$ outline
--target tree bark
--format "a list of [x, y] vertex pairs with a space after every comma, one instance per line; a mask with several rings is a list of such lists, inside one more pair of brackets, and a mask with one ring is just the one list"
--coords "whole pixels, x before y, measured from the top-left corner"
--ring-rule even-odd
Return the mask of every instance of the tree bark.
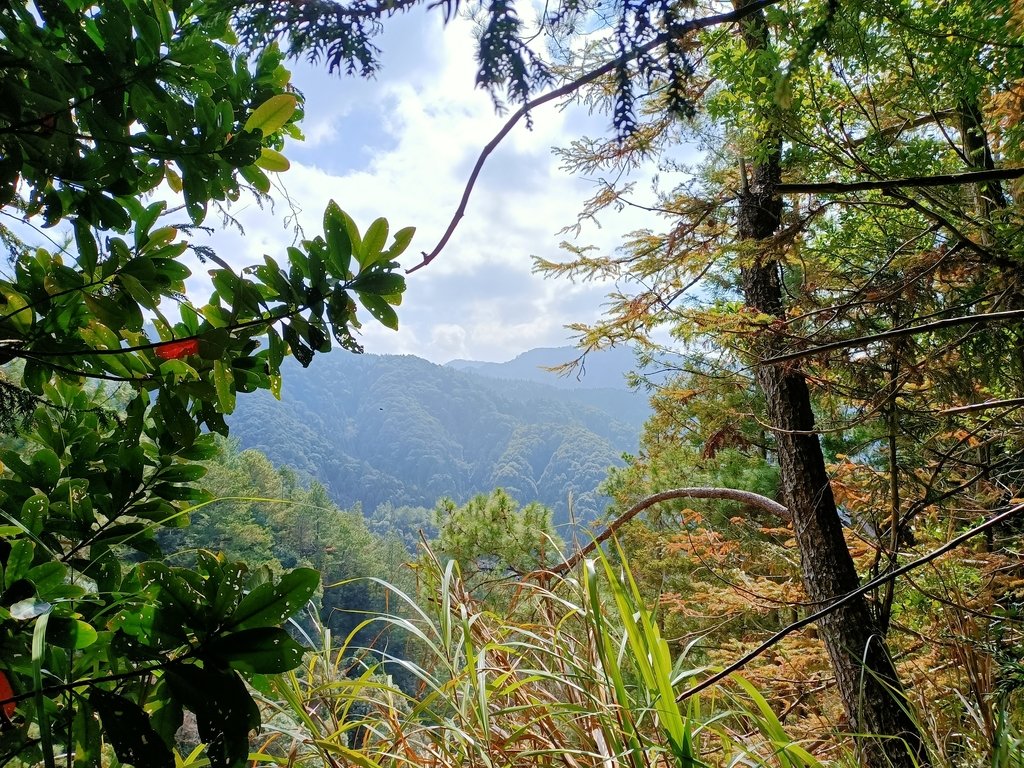
[[[784, 503], [790, 511], [801, 558], [803, 584], [809, 597], [821, 607], [858, 588], [859, 579], [843, 533], [814, 420], [809, 389], [804, 376], [794, 365], [759, 364], [756, 368], [756, 382], [766, 398], [768, 418], [775, 435]], [[911, 716], [903, 689], [886, 646], [885, 640], [863, 596], [851, 601], [821, 619], [818, 625], [834, 670], [838, 688], [863, 763], [874, 768], [916, 768], [928, 762], [919, 728]], [[761, 158], [751, 169], [748, 186], [740, 196], [737, 234], [755, 248], [752, 260], [740, 270], [745, 304], [756, 312], [785, 319], [781, 266], [770, 242], [780, 227], [782, 201], [776, 189], [781, 180], [781, 138], [771, 134], [762, 136]], [[749, 50], [755, 51], [769, 46], [768, 27], [760, 11], [744, 22], [743, 37]], [[770, 328], [762, 340], [761, 358], [771, 357], [775, 345]]]

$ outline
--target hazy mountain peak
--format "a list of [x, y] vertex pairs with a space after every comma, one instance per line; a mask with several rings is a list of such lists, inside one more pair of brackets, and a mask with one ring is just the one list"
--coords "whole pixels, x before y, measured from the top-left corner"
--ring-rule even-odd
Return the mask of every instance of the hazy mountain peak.
[[500, 363], [459, 359], [446, 363], [447, 367], [471, 372], [493, 378], [532, 381], [563, 389], [627, 389], [626, 374], [636, 368], [634, 354], [629, 347], [614, 347], [587, 353], [584, 363], [568, 375], [561, 375], [548, 369], [560, 366], [580, 358], [581, 351], [574, 346], [531, 348], [508, 361]]

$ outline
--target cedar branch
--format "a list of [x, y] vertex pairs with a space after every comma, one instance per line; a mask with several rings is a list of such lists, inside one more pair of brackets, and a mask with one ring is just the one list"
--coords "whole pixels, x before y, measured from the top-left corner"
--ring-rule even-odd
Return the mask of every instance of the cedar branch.
[[[464, 215], [477, 180], [486, 160], [522, 118], [538, 107], [569, 94], [664, 44], [669, 40], [669, 34], [662, 33], [648, 43], [612, 60], [572, 81], [526, 103], [517, 109], [480, 153], [467, 182], [460, 202], [446, 230], [433, 250], [428, 253], [424, 251], [420, 262], [407, 270], [407, 274], [414, 272], [430, 264], [446, 246]], [[729, 12], [691, 20], [681, 25], [674, 34], [678, 36], [702, 29], [738, 21], [766, 7], [776, 4], [779, 0], [756, 0], [742, 8]]]
[[681, 498], [729, 500], [747, 504], [789, 520], [791, 515], [786, 507], [767, 497], [753, 492], [736, 489], [713, 487], [688, 487], [664, 491], [647, 497], [632, 507], [610, 523], [602, 533], [562, 563], [548, 571], [557, 575], [564, 574], [573, 568], [584, 558], [595, 550], [598, 546], [611, 537], [623, 526], [643, 511], [660, 502]]
[[1015, 516], [1024, 510], [1024, 503], [1009, 509], [972, 528], [925, 555], [866, 583], [855, 590], [844, 595], [826, 607], [806, 617], [787, 626], [733, 663], [698, 684], [687, 689], [676, 697], [677, 702], [683, 701], [720, 682], [759, 656], [793, 632], [815, 622], [819, 619], [858, 597], [894, 579], [934, 560], [975, 536]]
[[832, 342], [807, 349], [766, 358], [762, 364], [778, 364], [801, 359], [825, 352], [852, 347], [863, 347], [879, 341], [934, 331], [963, 324], [998, 322], [1017, 320], [1024, 320], [1024, 310], [1019, 309], [946, 318], [930, 323], [893, 329], [876, 334]]

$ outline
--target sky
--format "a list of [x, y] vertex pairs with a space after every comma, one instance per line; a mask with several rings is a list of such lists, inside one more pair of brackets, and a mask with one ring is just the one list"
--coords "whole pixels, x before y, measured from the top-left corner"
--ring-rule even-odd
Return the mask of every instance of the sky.
[[[273, 210], [242, 201], [231, 210], [245, 228], [245, 236], [223, 229], [209, 240], [220, 256], [238, 267], [284, 251], [295, 236], [286, 221], [293, 206], [300, 210], [298, 220], [310, 237], [322, 232], [322, 212], [331, 198], [353, 217], [362, 231], [379, 215], [388, 219], [392, 230], [411, 225], [418, 231], [402, 263], [411, 267], [438, 242], [457, 206], [476, 156], [506, 120], [495, 112], [489, 94], [474, 87], [475, 65], [472, 26], [462, 19], [444, 27], [441, 13], [421, 10], [388, 20], [379, 43], [382, 67], [374, 79], [328, 74], [325, 67], [292, 60], [293, 82], [305, 95], [304, 141], [285, 145], [292, 167], [277, 179], [292, 205], [277, 191]], [[397, 333], [366, 317], [361, 339], [368, 353], [413, 354], [441, 363], [457, 358], [504, 362], [529, 348], [573, 343], [565, 324], [597, 318], [611, 285], [546, 279], [532, 273], [532, 256], [559, 259], [562, 227], [573, 224], [584, 201], [597, 190], [596, 178], [574, 178], [561, 169], [552, 147], [565, 146], [583, 133], [602, 134], [608, 130], [608, 118], [589, 115], [584, 108], [547, 106], [535, 111], [533, 131], [519, 125], [489, 159], [478, 182], [466, 214], [447, 247], [430, 266], [409, 275]], [[590, 225], [575, 243], [612, 250], [627, 232], [654, 223], [629, 210], [603, 216], [600, 226]]]

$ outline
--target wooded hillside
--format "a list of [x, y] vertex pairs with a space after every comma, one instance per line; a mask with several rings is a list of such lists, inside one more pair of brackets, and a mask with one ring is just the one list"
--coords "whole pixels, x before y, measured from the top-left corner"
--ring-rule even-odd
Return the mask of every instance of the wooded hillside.
[[486, 378], [410, 356], [367, 356], [338, 355], [325, 359], [320, 367], [290, 378], [280, 401], [258, 394], [241, 401], [231, 421], [232, 433], [244, 447], [261, 450], [276, 463], [290, 466], [321, 481], [335, 502], [347, 509], [358, 502], [368, 516], [381, 504], [433, 507], [440, 497], [450, 497], [460, 503], [479, 493], [501, 487], [522, 504], [538, 501], [554, 510], [556, 525], [569, 523], [568, 497], [572, 494], [575, 518], [588, 523], [602, 513], [609, 500], [596, 491], [611, 466], [621, 464], [621, 454], [637, 450], [640, 425], [648, 412], [645, 395], [624, 389], [562, 390], [536, 383]]

